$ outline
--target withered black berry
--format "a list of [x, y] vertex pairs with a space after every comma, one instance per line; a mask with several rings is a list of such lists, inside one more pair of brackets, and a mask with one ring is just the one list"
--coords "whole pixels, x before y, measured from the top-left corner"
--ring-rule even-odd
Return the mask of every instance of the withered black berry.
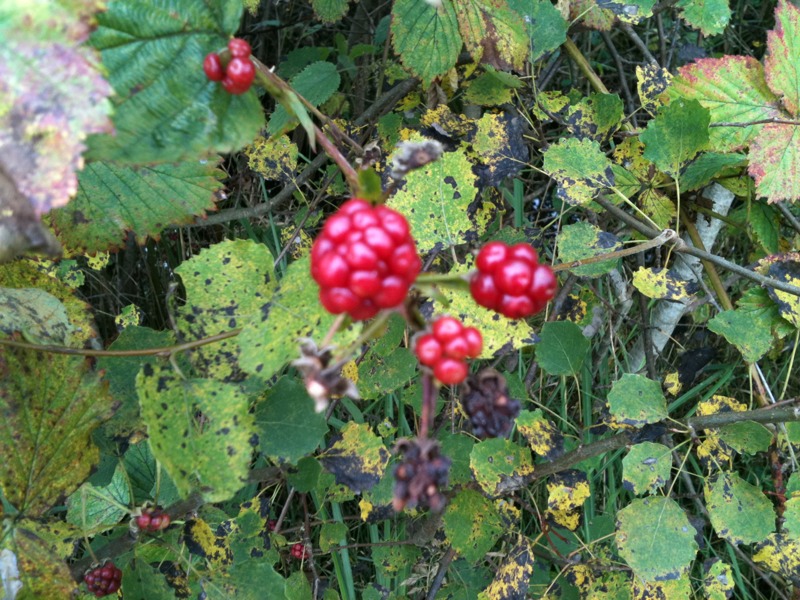
[[492, 437], [504, 437], [511, 431], [514, 422], [520, 411], [520, 404], [517, 400], [510, 398], [507, 385], [503, 376], [493, 369], [487, 368], [471, 376], [462, 384], [461, 397], [462, 406], [470, 421], [473, 434], [480, 439], [484, 439]]
[[405, 508], [426, 507], [437, 513], [443, 509], [446, 501], [440, 490], [447, 486], [451, 461], [448, 457], [440, 455], [438, 443], [430, 439], [416, 440], [403, 439], [398, 441], [395, 451], [404, 454], [404, 459], [396, 467], [394, 473], [395, 480], [393, 504], [395, 511], [400, 512]]

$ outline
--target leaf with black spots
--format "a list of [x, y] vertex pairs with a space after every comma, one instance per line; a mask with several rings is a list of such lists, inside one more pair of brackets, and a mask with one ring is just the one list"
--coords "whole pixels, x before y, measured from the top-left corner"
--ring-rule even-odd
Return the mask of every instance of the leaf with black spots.
[[382, 477], [389, 459], [389, 452], [381, 439], [373, 433], [368, 425], [351, 422], [345, 425], [326, 450], [321, 454], [320, 459], [325, 469], [334, 475], [337, 483], [346, 486], [356, 493], [367, 491], [376, 485]]

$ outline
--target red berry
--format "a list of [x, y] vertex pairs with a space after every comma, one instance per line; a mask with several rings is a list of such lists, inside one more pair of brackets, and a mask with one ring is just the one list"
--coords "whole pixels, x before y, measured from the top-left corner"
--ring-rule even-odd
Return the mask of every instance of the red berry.
[[205, 58], [203, 64], [203, 69], [208, 79], [212, 81], [222, 81], [225, 75], [225, 73], [221, 63], [220, 56], [215, 53], [209, 53]]
[[472, 327], [465, 328], [461, 322], [451, 316], [443, 316], [433, 322], [430, 333], [425, 333], [417, 337], [414, 349], [420, 363], [433, 369], [434, 377], [444, 384], [456, 384], [462, 382], [468, 374], [468, 368], [465, 359], [478, 357], [482, 349], [482, 337], [479, 331]]
[[334, 214], [328, 218], [312, 247], [310, 269], [312, 277], [320, 286], [320, 302], [332, 314], [348, 313], [353, 320], [365, 320], [371, 318], [381, 310], [395, 308], [403, 303], [422, 266], [406, 220], [401, 214], [385, 206], [374, 206], [362, 199], [355, 198], [348, 201]]
[[301, 543], [297, 543], [292, 546], [291, 551], [291, 555], [295, 558], [299, 560], [303, 560], [308, 558], [309, 556], [308, 552], [305, 546]]
[[236, 95], [245, 93], [250, 87], [255, 77], [255, 68], [249, 58], [244, 58], [234, 57], [228, 64], [225, 71], [225, 76], [222, 82], [223, 87], [230, 93]]
[[443, 358], [434, 366], [434, 376], [443, 383], [448, 385], [460, 383], [465, 379], [468, 373], [468, 369], [466, 363], [460, 360], [449, 358]]
[[143, 531], [154, 532], [160, 531], [167, 528], [171, 521], [170, 517], [163, 510], [160, 506], [150, 506], [142, 509], [141, 514], [136, 517], [135, 521], [138, 528]]
[[232, 38], [228, 43], [228, 48], [232, 57], [237, 58], [248, 58], [251, 53], [251, 45], [246, 41], [239, 38]]
[[122, 572], [110, 561], [103, 565], [87, 571], [84, 575], [84, 581], [87, 585], [88, 591], [98, 597], [102, 597], [114, 593], [119, 589], [122, 576]]
[[480, 305], [498, 312], [511, 319], [526, 318], [542, 310], [555, 293], [557, 281], [552, 271], [547, 265], [538, 264], [538, 254], [529, 244], [517, 244], [510, 247], [501, 242], [491, 242], [483, 246], [476, 259], [477, 270], [470, 282], [470, 291], [475, 301]]
[[421, 364], [428, 366], [433, 366], [439, 360], [442, 355], [442, 347], [432, 333], [419, 336], [416, 341], [415, 348], [415, 353]]

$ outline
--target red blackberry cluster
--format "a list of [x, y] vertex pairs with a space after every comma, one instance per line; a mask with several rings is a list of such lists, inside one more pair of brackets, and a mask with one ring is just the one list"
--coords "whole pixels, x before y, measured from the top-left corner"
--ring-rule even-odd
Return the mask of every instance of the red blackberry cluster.
[[309, 558], [309, 554], [307, 549], [305, 545], [301, 543], [296, 543], [292, 545], [290, 552], [292, 557], [298, 560], [305, 560]]
[[495, 370], [487, 368], [474, 375], [469, 376], [462, 387], [461, 401], [464, 411], [469, 418], [473, 434], [480, 439], [492, 437], [504, 437], [509, 433], [520, 410], [520, 404], [517, 400], [510, 398], [506, 382], [502, 375]]
[[438, 443], [427, 438], [410, 440], [404, 439], [397, 442], [396, 452], [404, 454], [404, 459], [396, 467], [394, 473], [395, 483], [394, 488], [393, 507], [398, 513], [405, 508], [428, 507], [435, 512], [441, 511], [444, 507], [446, 500], [441, 491], [448, 483], [451, 460], [445, 456], [440, 455]]
[[468, 368], [465, 358], [475, 358], [480, 355], [483, 344], [482, 334], [474, 327], [464, 327], [462, 323], [453, 317], [446, 316], [438, 319], [433, 323], [431, 332], [422, 334], [416, 338], [415, 351], [420, 363], [433, 369], [434, 377], [442, 383], [451, 385], [462, 382], [468, 374]]
[[231, 94], [238, 95], [248, 91], [255, 77], [255, 67], [250, 59], [251, 49], [249, 43], [242, 39], [234, 38], [228, 42], [228, 49], [232, 58], [224, 66], [218, 53], [210, 53], [205, 57], [203, 65], [204, 72], [209, 80], [220, 82], [225, 90]]
[[348, 313], [353, 320], [365, 320], [374, 316], [382, 309], [395, 308], [402, 303], [421, 269], [421, 262], [406, 219], [399, 213], [385, 206], [374, 206], [365, 200], [355, 198], [344, 203], [337, 212], [328, 218], [321, 233], [317, 237], [311, 250], [311, 275], [320, 287], [320, 303], [332, 314]]
[[101, 597], [115, 593], [120, 588], [122, 573], [110, 560], [101, 566], [89, 570], [84, 576], [84, 580], [90, 593], [94, 594], [97, 597]]
[[165, 529], [170, 525], [171, 519], [164, 511], [162, 507], [157, 506], [147, 507], [142, 509], [141, 514], [135, 517], [135, 522], [138, 529], [142, 531], [157, 532]]
[[528, 244], [518, 244], [510, 246], [502, 242], [495, 241], [487, 244], [481, 249], [476, 259], [477, 272], [470, 281], [470, 289], [473, 297], [478, 304], [495, 311], [511, 319], [516, 319], [528, 317], [542, 310], [555, 293], [556, 287], [556, 277], [547, 265], [539, 264], [536, 251]]

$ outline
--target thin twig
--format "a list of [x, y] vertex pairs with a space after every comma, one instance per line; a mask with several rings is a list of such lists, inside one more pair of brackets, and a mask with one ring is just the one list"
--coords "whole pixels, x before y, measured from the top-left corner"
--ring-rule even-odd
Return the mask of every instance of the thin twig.
[[440, 561], [439, 568], [426, 597], [426, 600], [434, 600], [438, 591], [441, 587], [450, 564], [455, 556], [456, 552], [454, 548], [451, 546], [444, 555]]

